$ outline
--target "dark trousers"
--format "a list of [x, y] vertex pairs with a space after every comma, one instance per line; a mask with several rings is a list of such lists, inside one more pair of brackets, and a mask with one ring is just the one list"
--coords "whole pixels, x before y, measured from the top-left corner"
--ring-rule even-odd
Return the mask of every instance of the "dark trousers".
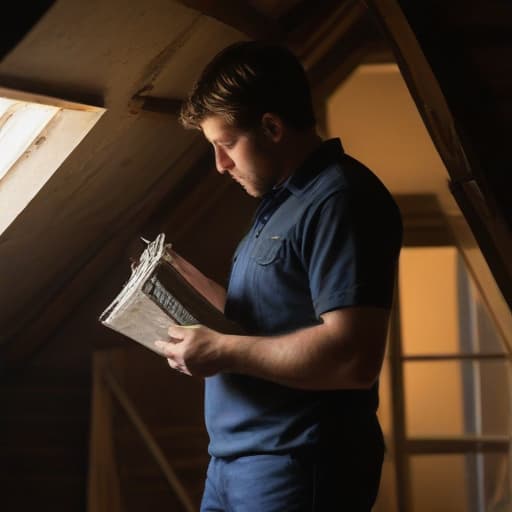
[[346, 444], [343, 448], [335, 442], [319, 450], [293, 454], [263, 454], [246, 456], [230, 459], [212, 458], [209, 465], [201, 508], [201, 512], [364, 512], [370, 512], [377, 495], [380, 480], [384, 449], [383, 443], [375, 440], [363, 443]]

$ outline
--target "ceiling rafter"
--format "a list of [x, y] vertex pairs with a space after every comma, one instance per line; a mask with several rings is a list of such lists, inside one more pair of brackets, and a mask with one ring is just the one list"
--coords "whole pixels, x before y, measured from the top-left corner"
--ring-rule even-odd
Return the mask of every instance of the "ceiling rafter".
[[183, 100], [174, 98], [168, 98], [149, 96], [138, 94], [133, 96], [129, 106], [129, 111], [133, 114], [139, 114], [141, 111], [173, 116], [178, 117], [181, 110]]
[[[280, 18], [274, 25], [279, 26], [280, 42], [287, 45], [303, 62], [317, 95], [324, 97], [329, 94], [367, 57], [372, 56], [380, 62], [393, 62], [393, 55], [377, 31], [364, 6], [356, 0], [347, 0], [343, 2], [328, 0], [316, 6], [310, 1], [301, 2]], [[131, 113], [150, 112], [166, 115], [178, 116], [181, 108], [182, 100], [174, 98], [160, 98], [138, 93], [132, 99], [130, 109]], [[185, 1], [184, 3], [200, 10], [206, 14], [213, 15], [212, 2], [204, 1]]]
[[[502, 171], [502, 165], [496, 170], [484, 150], [467, 136], [467, 130], [483, 124], [481, 118], [470, 118], [461, 106], [460, 96], [465, 95], [466, 104], [479, 93], [467, 86], [471, 73], [455, 75], [445, 72], [451, 68], [450, 52], [444, 60], [438, 49], [444, 37], [452, 37], [452, 33], [442, 35], [434, 19], [442, 19], [432, 17], [426, 20], [419, 13], [431, 6], [426, 2], [414, 4], [399, 0], [366, 0], [382, 24], [394, 49], [403, 76], [451, 178], [450, 189], [473, 232], [506, 301], [512, 308], [512, 242], [510, 238], [510, 227], [511, 217], [509, 204], [500, 203], [505, 187], [490, 183], [491, 172]], [[491, 141], [496, 154], [507, 149], [501, 140], [503, 130], [499, 130], [499, 136]], [[434, 43], [423, 35], [437, 32]], [[484, 132], [476, 130], [480, 137], [484, 139]], [[459, 93], [450, 95], [447, 90]], [[486, 120], [497, 121], [491, 117]]]
[[240, 31], [252, 39], [269, 40], [283, 40], [283, 35], [281, 30], [274, 20], [266, 16], [249, 4], [238, 0], [179, 0], [178, 3], [190, 8], [196, 10], [229, 26]]
[[53, 98], [57, 98], [62, 101], [63, 106], [67, 102], [71, 103], [88, 105], [102, 108], [106, 107], [103, 95], [100, 91], [86, 90], [82, 85], [76, 85], [53, 83], [48, 83], [42, 80], [31, 80], [3, 74], [0, 74], [0, 87], [18, 91], [36, 96], [41, 96]]
[[321, 56], [315, 60], [314, 64], [307, 70], [312, 86], [314, 96], [326, 98], [337, 88], [377, 45], [385, 46], [384, 42], [378, 42], [376, 30], [368, 16], [362, 16], [345, 31], [339, 34], [337, 39], [333, 41]]
[[302, 61], [306, 69], [310, 68], [333, 43], [349, 31], [352, 25], [356, 24], [367, 12], [364, 6], [354, 0], [346, 0], [342, 2], [329, 2], [325, 4], [316, 12], [309, 15], [304, 14], [301, 23], [297, 24], [291, 32], [287, 33], [286, 40], [287, 45], [291, 48]]

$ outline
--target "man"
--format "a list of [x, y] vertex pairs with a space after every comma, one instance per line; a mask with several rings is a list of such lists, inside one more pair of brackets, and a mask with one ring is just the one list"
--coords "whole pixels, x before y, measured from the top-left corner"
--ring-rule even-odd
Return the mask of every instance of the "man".
[[309, 86], [302, 66], [286, 48], [255, 42], [243, 42], [224, 49], [203, 71], [183, 108], [181, 118], [185, 128], [199, 128], [213, 147], [218, 172], [228, 172], [250, 195], [262, 198], [251, 228], [235, 252], [227, 292], [175, 254], [177, 268], [198, 285], [229, 318], [239, 323], [247, 336], [224, 335], [202, 326], [169, 328], [170, 341], [157, 342], [172, 367], [190, 375], [206, 377], [205, 412], [211, 458], [201, 510], [247, 512], [336, 511], [369, 511], [376, 499], [385, 443], [375, 414], [378, 403], [377, 382], [382, 363], [402, 230], [398, 209], [384, 186], [367, 168], [344, 153], [339, 139], [324, 142], [317, 136]]

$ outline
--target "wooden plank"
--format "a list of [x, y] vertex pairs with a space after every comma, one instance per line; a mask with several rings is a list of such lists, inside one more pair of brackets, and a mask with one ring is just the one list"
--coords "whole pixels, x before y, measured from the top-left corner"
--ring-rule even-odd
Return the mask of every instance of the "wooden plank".
[[367, 3], [387, 33], [389, 42], [393, 49], [402, 74], [423, 118], [427, 128], [448, 169], [452, 169], [457, 179], [466, 179], [471, 177], [471, 172], [465, 155], [456, 134], [455, 123], [443, 93], [423, 52], [397, 1], [393, 0], [368, 0]]
[[110, 365], [110, 355], [106, 353], [95, 353], [93, 360], [93, 389], [91, 419], [91, 436], [89, 460], [88, 491], [88, 498], [87, 503], [89, 512], [121, 512], [122, 508], [121, 503], [120, 485], [116, 463], [113, 436], [112, 411], [112, 400], [110, 392], [104, 378], [105, 373]]
[[411, 355], [405, 355], [402, 357], [402, 361], [407, 362], [421, 362], [444, 361], [485, 361], [489, 360], [493, 361], [497, 360], [506, 361], [510, 360], [510, 355], [503, 353], [490, 354], [482, 353], [467, 353], [463, 354], [459, 353], [457, 354], [433, 354]]
[[507, 454], [509, 450], [512, 439], [507, 436], [463, 436], [459, 437], [441, 437], [437, 438], [419, 437], [409, 438], [407, 441], [407, 449], [408, 453], [417, 455], [448, 454], [458, 454], [490, 452]]
[[151, 112], [166, 115], [170, 115], [174, 117], [178, 117], [180, 113], [183, 101], [180, 99], [156, 97], [139, 95], [135, 95], [133, 98], [129, 108], [131, 113], [136, 114], [141, 111]]
[[488, 210], [488, 206], [476, 182], [472, 179], [471, 182], [461, 183], [450, 182], [450, 188], [464, 216], [468, 222], [499, 287], [511, 310], [512, 310], [512, 239], [510, 235], [510, 231], [503, 220], [494, 212], [492, 213]]
[[408, 455], [406, 448], [407, 443], [405, 401], [404, 370], [402, 362], [403, 355], [400, 298], [398, 280], [396, 278], [395, 285], [393, 306], [391, 312], [388, 345], [391, 386], [392, 420], [393, 459], [394, 463], [397, 489], [397, 496], [398, 512], [407, 512], [411, 510], [412, 497], [411, 496], [410, 467]]
[[79, 110], [93, 110], [102, 109], [106, 106], [101, 92], [83, 88], [81, 84], [50, 83], [40, 80], [29, 80], [8, 75], [0, 74], [0, 95], [17, 100], [48, 104], [64, 108]]
[[279, 15], [278, 24], [286, 34], [287, 41], [299, 43], [310, 36], [312, 28], [317, 29], [322, 25], [327, 18], [331, 18], [332, 13], [336, 10], [345, 5], [354, 3], [354, 0], [322, 0], [322, 2], [313, 2], [310, 0], [301, 0]]
[[460, 216], [449, 216], [448, 220], [458, 248], [468, 270], [478, 291], [479, 296], [485, 305], [489, 314], [491, 317], [495, 326], [509, 353], [512, 353], [512, 314], [486, 262], [483, 254], [478, 248], [477, 244], [469, 227], [465, 219]]
[[306, 70], [311, 87], [318, 128], [323, 135], [327, 136], [326, 115], [325, 106], [327, 97], [363, 62], [371, 55], [382, 54], [382, 39], [376, 32], [373, 22], [369, 19], [367, 11], [359, 2], [346, 1], [339, 4], [328, 4], [328, 13], [325, 7], [319, 10], [325, 17], [320, 19], [311, 12], [312, 18], [316, 23], [306, 21], [296, 27], [293, 32], [287, 35], [287, 44], [301, 60]]
[[273, 40], [278, 41], [283, 40], [283, 34], [281, 30], [274, 20], [265, 16], [248, 3], [237, 0], [179, 0], [178, 3], [190, 8], [196, 10], [229, 26], [239, 31], [253, 39], [264, 40]]
[[324, 100], [338, 88], [341, 83], [362, 63], [373, 48], [373, 43], [368, 43], [368, 38], [371, 42], [375, 35], [375, 30], [368, 17], [362, 17], [353, 24], [350, 29], [340, 35], [330, 46], [321, 57], [317, 59], [307, 71], [312, 87], [314, 97]]
[[[195, 508], [192, 500], [172, 466], [165, 456], [156, 440], [141, 417], [123, 388], [110, 370], [105, 368], [102, 375], [105, 381], [108, 385], [109, 390], [114, 396], [125, 412], [141, 437], [142, 440], [160, 468], [172, 490], [179, 499], [180, 502], [187, 512], [194, 512]], [[100, 510], [93, 507], [91, 510]], [[111, 509], [105, 508], [105, 510], [113, 510]]]
[[[408, 3], [398, 0], [368, 0], [367, 3], [382, 24], [394, 48], [401, 71], [423, 119], [452, 179], [451, 190], [469, 224], [508, 305], [512, 309], [512, 241], [510, 235], [510, 201], [507, 197], [511, 175], [504, 173], [502, 147], [503, 132], [495, 122], [494, 112], [481, 111], [485, 101], [475, 97], [471, 103], [475, 112], [462, 108], [470, 99], [467, 85], [471, 75], [459, 58], [457, 64], [459, 73], [455, 76], [449, 70], [452, 61], [448, 62], [439, 49], [440, 41], [436, 40], [437, 49], [419, 40], [415, 30], [421, 30], [422, 35], [435, 33], [437, 38], [457, 37], [447, 30], [446, 15], [442, 26], [436, 27], [434, 15], [425, 20], [419, 14], [428, 8], [428, 2]], [[486, 127], [496, 126], [497, 139], [493, 140]], [[409, 17], [403, 12], [407, 6]], [[461, 102], [460, 95], [465, 95], [465, 100]], [[474, 135], [483, 128], [479, 137]], [[479, 94], [471, 83], [473, 92]], [[438, 66], [434, 70], [432, 62]], [[462, 48], [459, 43], [455, 48]], [[413, 28], [410, 19], [415, 23]], [[490, 152], [493, 147], [496, 151]]]
[[318, 6], [310, 2], [301, 4], [281, 18], [280, 23], [288, 29], [286, 43], [302, 61], [312, 87], [315, 106], [318, 113], [322, 114], [322, 106], [327, 98], [350, 74], [360, 63], [368, 61], [392, 61], [392, 55], [363, 3], [351, 0], [342, 2], [325, 2]]
[[278, 22], [286, 34], [286, 43], [299, 57], [303, 58], [313, 50], [323, 46], [329, 37], [338, 37], [339, 33], [344, 32], [365, 10], [364, 6], [355, 0], [345, 0], [341, 1], [327, 0], [317, 3], [305, 0], [280, 17]]
[[433, 246], [455, 246], [455, 241], [450, 229], [448, 221], [442, 211], [436, 196], [431, 194], [399, 194], [394, 196], [402, 215], [403, 222], [404, 236], [403, 244], [408, 247]]

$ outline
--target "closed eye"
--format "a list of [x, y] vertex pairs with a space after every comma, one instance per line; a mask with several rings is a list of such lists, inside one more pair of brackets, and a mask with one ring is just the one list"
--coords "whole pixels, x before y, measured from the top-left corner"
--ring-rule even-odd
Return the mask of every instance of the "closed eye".
[[235, 146], [237, 141], [235, 140], [230, 141], [222, 142], [217, 143], [222, 147], [226, 149], [230, 149], [234, 147]]

